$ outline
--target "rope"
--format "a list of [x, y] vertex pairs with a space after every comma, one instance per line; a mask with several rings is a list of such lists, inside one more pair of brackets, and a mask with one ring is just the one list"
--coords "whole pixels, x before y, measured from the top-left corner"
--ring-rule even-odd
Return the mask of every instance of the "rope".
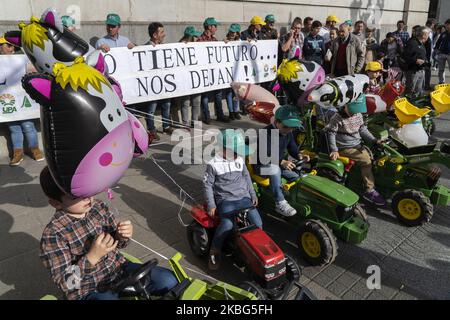
[[155, 119], [154, 114], [152, 114], [139, 110], [128, 107], [125, 107], [127, 110], [132, 111], [139, 114], [141, 116], [145, 115], [146, 116], [144, 118], [148, 119], [152, 119], [154, 121], [164, 123], [172, 124], [176, 124], [178, 128], [192, 129], [190, 127], [181, 122], [179, 122], [172, 120], [165, 120], [161, 115], [161, 120], [157, 119]]
[[[154, 250], [136, 240], [132, 238], [130, 238], [131, 241], [149, 251], [157, 255], [163, 259], [167, 261], [169, 261], [169, 258], [168, 258]], [[201, 272], [200, 272], [188, 267], [185, 267], [183, 268], [193, 273], [195, 273], [202, 276], [203, 277], [208, 278], [216, 282], [220, 281], [215, 278]]]

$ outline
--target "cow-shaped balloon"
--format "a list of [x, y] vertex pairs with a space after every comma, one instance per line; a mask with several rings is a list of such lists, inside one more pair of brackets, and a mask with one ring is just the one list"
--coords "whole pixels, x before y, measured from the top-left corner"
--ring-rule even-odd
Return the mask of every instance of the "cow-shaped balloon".
[[326, 78], [324, 69], [320, 65], [315, 62], [302, 60], [297, 58], [283, 61], [278, 70], [278, 79], [284, 91], [290, 100], [301, 106], [307, 103], [307, 98], [313, 89], [324, 83]]
[[23, 48], [25, 53], [33, 64], [38, 72], [51, 74], [55, 63], [59, 62], [68, 65], [72, 64], [75, 59], [80, 56], [87, 56], [96, 50], [85, 41], [63, 26], [62, 21], [57, 11], [52, 8], [48, 8], [42, 15], [40, 19], [34, 16], [31, 17], [29, 25], [23, 22], [19, 23], [20, 31], [12, 31], [6, 32], [5, 37], [7, 41]]
[[104, 191], [116, 183], [124, 173], [131, 161], [135, 152], [135, 142], [141, 152], [145, 152], [148, 146], [148, 137], [140, 122], [125, 110], [120, 99], [105, 76], [94, 68], [86, 64], [83, 57], [78, 57], [70, 67], [60, 63], [55, 63], [53, 75], [35, 74], [26, 75], [22, 80], [22, 84], [27, 93], [37, 102], [41, 104], [41, 113], [42, 131], [45, 153], [49, 168], [55, 180], [62, 190], [76, 197], [88, 197]]
[[355, 101], [366, 91], [369, 85], [369, 79], [367, 75], [359, 74], [351, 76], [349, 75], [336, 78], [329, 80], [313, 90], [308, 97], [308, 101], [316, 104], [324, 108], [339, 108]]

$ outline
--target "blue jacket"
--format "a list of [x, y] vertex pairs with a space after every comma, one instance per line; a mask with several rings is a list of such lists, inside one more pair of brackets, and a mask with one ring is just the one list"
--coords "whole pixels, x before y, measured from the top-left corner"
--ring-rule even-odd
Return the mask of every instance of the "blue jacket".
[[436, 43], [435, 48], [436, 49], [440, 51], [440, 53], [445, 54], [450, 54], [450, 34], [447, 30], [446, 32], [442, 33]]
[[284, 135], [279, 134], [279, 141], [278, 148], [274, 150], [271, 149], [271, 139], [272, 135], [274, 135], [276, 127], [272, 124], [265, 127], [260, 131], [258, 138], [258, 158], [257, 165], [254, 167], [257, 168], [263, 165], [267, 165], [261, 163], [261, 159], [259, 158], [259, 154], [261, 146], [260, 144], [261, 134], [262, 130], [267, 130], [267, 156], [271, 158], [273, 153], [274, 156], [278, 156], [278, 163], [270, 163], [272, 164], [279, 165], [284, 158], [286, 150], [289, 154], [289, 155], [295, 159], [299, 160], [299, 148], [295, 141], [294, 135], [291, 133]]
[[314, 36], [310, 34], [305, 38], [302, 52], [303, 50], [303, 55], [305, 60], [309, 61], [313, 61], [322, 66], [326, 51], [325, 46], [325, 42], [323, 37], [319, 35]]

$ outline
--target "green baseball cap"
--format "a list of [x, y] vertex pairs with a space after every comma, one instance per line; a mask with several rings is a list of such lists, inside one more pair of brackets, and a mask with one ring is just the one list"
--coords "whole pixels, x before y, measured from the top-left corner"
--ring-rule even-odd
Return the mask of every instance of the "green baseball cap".
[[234, 23], [230, 25], [229, 32], [241, 32], [241, 28], [240, 24]]
[[348, 105], [348, 111], [352, 114], [362, 113], [366, 113], [367, 111], [366, 99], [366, 95], [365, 94], [361, 94], [357, 99]]
[[196, 31], [194, 26], [189, 26], [185, 28], [184, 35], [189, 36], [193, 36], [198, 37], [202, 35], [202, 32], [198, 31]]
[[212, 17], [207, 17], [209, 18], [205, 19], [204, 24], [203, 23], [204, 27], [205, 27], [213, 25], [217, 26], [221, 24], [216, 20], [216, 19]]
[[218, 144], [225, 148], [233, 151], [239, 155], [246, 156], [251, 155], [252, 151], [249, 146], [245, 142], [245, 140], [242, 134], [239, 130], [231, 129], [222, 129], [218, 137]]
[[298, 128], [302, 127], [302, 123], [300, 119], [300, 115], [299, 111], [297, 107], [293, 105], [285, 105], [278, 108], [278, 109], [275, 113], [275, 119], [281, 122], [284, 126], [292, 128]]
[[265, 17], [265, 21], [268, 22], [273, 23], [275, 22], [275, 18], [273, 14], [269, 14]]
[[111, 13], [107, 15], [106, 24], [111, 25], [117, 26], [121, 24], [121, 20], [119, 16], [120, 15], [118, 15], [114, 13]]
[[63, 26], [68, 27], [66, 28], [70, 27], [73, 27], [75, 25], [75, 21], [72, 17], [68, 16], [63, 16], [61, 17]]

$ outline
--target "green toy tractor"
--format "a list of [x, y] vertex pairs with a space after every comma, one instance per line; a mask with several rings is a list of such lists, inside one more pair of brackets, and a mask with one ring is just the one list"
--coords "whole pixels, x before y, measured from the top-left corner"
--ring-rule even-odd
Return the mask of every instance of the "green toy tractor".
[[[450, 148], [448, 143], [438, 143], [412, 148], [408, 148], [396, 140], [390, 138], [389, 143], [371, 149], [376, 188], [386, 199], [390, 199], [393, 212], [402, 223], [408, 226], [417, 226], [429, 221], [433, 214], [433, 205], [447, 206], [450, 202], [450, 190], [438, 184], [440, 176], [440, 170], [429, 167], [433, 164], [441, 164], [449, 167], [450, 161]], [[303, 115], [304, 131], [297, 133], [297, 140], [310, 156], [314, 157], [314, 167], [320, 176], [324, 176], [336, 182], [343, 183], [352, 190], [358, 193], [363, 193], [363, 186], [359, 168], [347, 158], [341, 158], [336, 161], [330, 160], [326, 137], [323, 131], [323, 125], [313, 117], [313, 106], [304, 109]], [[369, 128], [377, 139], [389, 139], [387, 130], [380, 126], [372, 124]]]
[[[312, 265], [323, 265], [332, 263], [337, 255], [337, 249], [336, 236], [344, 241], [355, 244], [359, 244], [366, 238], [369, 227], [365, 211], [358, 203], [359, 199], [358, 195], [344, 186], [322, 177], [316, 176], [314, 170], [309, 173], [304, 172], [302, 161], [295, 161], [296, 167], [295, 171], [299, 174], [299, 178], [293, 181], [282, 180], [285, 199], [297, 210], [297, 214], [291, 217], [282, 217], [285, 221], [298, 227], [297, 242], [301, 256]], [[249, 171], [252, 178], [262, 212], [270, 213], [274, 212], [275, 203], [268, 179], [255, 174], [252, 166], [247, 164]]]
[[[181, 266], [179, 261], [182, 257], [180, 253], [176, 253], [169, 261], [172, 269], [179, 283], [162, 297], [154, 297], [149, 295], [145, 289], [146, 276], [157, 264], [157, 260], [153, 259], [145, 263], [143, 263], [138, 259], [124, 252], [121, 253], [131, 262], [141, 264], [141, 266], [132, 274], [112, 286], [111, 290], [119, 292], [119, 298], [126, 300], [151, 300], [155, 299], [172, 300], [257, 300], [255, 295], [247, 291], [223, 282], [209, 283], [202, 280], [190, 278]], [[40, 300], [56, 300], [56, 296], [47, 295]]]

